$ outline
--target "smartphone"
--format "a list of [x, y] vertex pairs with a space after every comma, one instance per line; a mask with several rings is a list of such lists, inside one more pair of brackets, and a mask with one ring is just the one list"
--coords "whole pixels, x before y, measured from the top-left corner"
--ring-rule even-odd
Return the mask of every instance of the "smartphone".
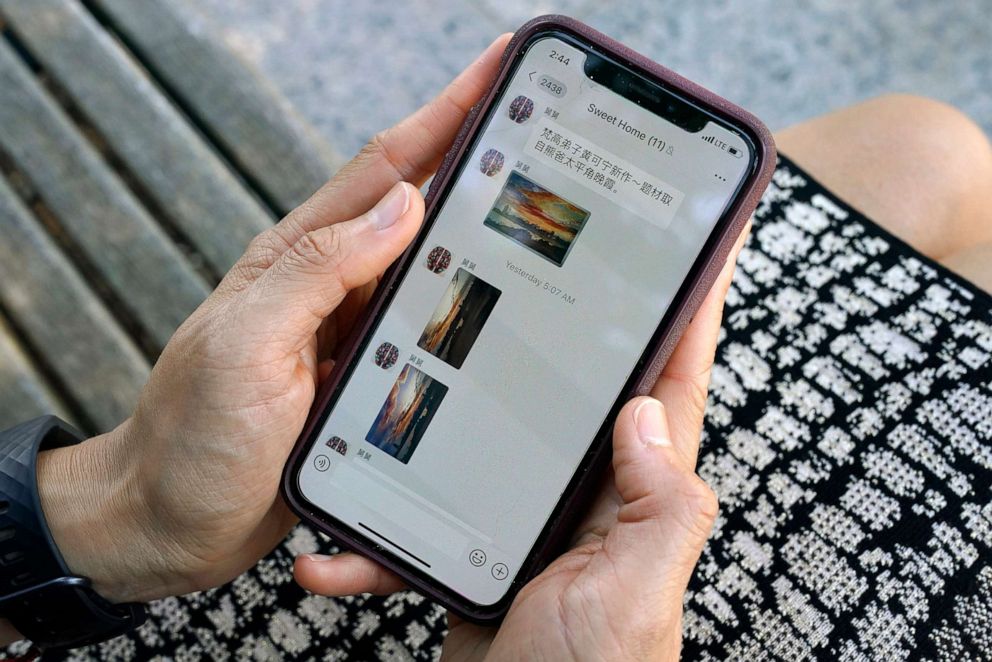
[[318, 394], [311, 417], [286, 466], [282, 488], [287, 502], [302, 519], [398, 573], [413, 587], [473, 622], [494, 622], [504, 614], [517, 590], [557, 553], [609, 461], [612, 420], [628, 398], [648, 391], [753, 210], [774, 166], [774, 147], [764, 126], [749, 114], [572, 19], [551, 16], [532, 20], [513, 37], [491, 90], [472, 113], [429, 191], [425, 225], [406, 253], [387, 272], [347, 350]]

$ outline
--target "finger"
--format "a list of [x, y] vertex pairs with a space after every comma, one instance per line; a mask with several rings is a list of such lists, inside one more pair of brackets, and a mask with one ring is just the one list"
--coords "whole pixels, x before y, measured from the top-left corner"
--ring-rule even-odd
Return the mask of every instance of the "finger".
[[375, 135], [358, 156], [341, 171], [341, 177], [331, 181], [333, 186], [322, 188], [320, 194], [340, 188], [359, 178], [365, 186], [380, 180], [386, 186], [395, 181], [400, 180], [422, 183], [434, 172], [453, 141], [472, 108], [489, 88], [497, 73], [501, 55], [512, 35], [505, 33], [495, 40], [435, 98], [396, 125]]
[[614, 426], [614, 453], [613, 464], [615, 484], [621, 501], [621, 506], [634, 503], [659, 491], [661, 478], [659, 472], [688, 471], [681, 454], [675, 452], [667, 419], [667, 412], [661, 402], [653, 398], [644, 396], [633, 399], [621, 411]]
[[668, 404], [670, 415], [669, 423], [672, 431], [673, 438], [679, 442], [679, 448], [695, 460], [707, 397], [707, 391], [722, 320], [724, 301], [732, 280], [737, 258], [750, 230], [750, 221], [729, 253], [722, 270], [681, 338], [652, 391], [652, 396]]
[[270, 229], [257, 236], [219, 285], [214, 298], [218, 300], [244, 288], [263, 273], [307, 232], [352, 218], [367, 209], [399, 181], [408, 181], [419, 187], [436, 168], [444, 154], [450, 147], [469, 110], [482, 96], [496, 74], [500, 55], [511, 35], [505, 34], [498, 38], [433, 100], [397, 125], [376, 135], [360, 153], [312, 196]]
[[605, 473], [596, 496], [586, 513], [576, 528], [571, 539], [569, 547], [575, 547], [580, 546], [588, 542], [603, 540], [616, 521], [619, 508], [623, 505], [623, 501], [616, 489], [614, 474], [611, 466]]
[[665, 572], [675, 572], [679, 581], [687, 581], [709, 534], [717, 513], [717, 504], [715, 494], [692, 470], [683, 453], [679, 452], [672, 439], [667, 422], [666, 409], [659, 401], [649, 397], [639, 397], [627, 404], [618, 417], [614, 432], [614, 467], [616, 486], [623, 503], [618, 511], [616, 534], [611, 531], [611, 539], [619, 539], [613, 544], [627, 544], [638, 540], [638, 544], [659, 545], [658, 551], [663, 553], [645, 562], [652, 564], [663, 558], [670, 563]]
[[498, 631], [498, 627], [490, 626], [481, 626], [466, 621], [449, 611], [447, 615], [448, 632], [444, 640], [442, 659], [447, 660], [482, 660], [487, 659], [487, 654]]
[[334, 360], [326, 359], [319, 362], [317, 366], [317, 376], [318, 384], [321, 383], [327, 379], [331, 373], [335, 364]]
[[[723, 269], [680, 341], [651, 394], [655, 399], [681, 404], [681, 411], [667, 413], [666, 420], [671, 440], [682, 462], [690, 471], [694, 471], [698, 450], [698, 443], [705, 407], [710, 368], [722, 318], [722, 306], [733, 275], [733, 267], [750, 231], [750, 220], [729, 253]], [[614, 486], [615, 482], [610, 475], [589, 511], [577, 528], [572, 541], [573, 546], [604, 537], [615, 520], [622, 501]], [[682, 378], [684, 374], [695, 375], [690, 381]]]
[[315, 335], [309, 338], [304, 346], [299, 352], [300, 363], [313, 380], [315, 385], [319, 385], [319, 361], [317, 355], [317, 339]]
[[365, 284], [351, 290], [341, 303], [336, 308], [333, 315], [327, 318], [318, 330], [318, 358], [322, 360], [339, 358], [337, 353], [342, 347], [342, 343], [349, 335], [353, 328], [356, 321], [365, 313], [368, 303], [376, 289], [381, 273]]
[[342, 596], [369, 593], [380, 595], [390, 594], [405, 589], [405, 584], [398, 576], [371, 560], [356, 554], [345, 552], [332, 556], [310, 554], [298, 556], [294, 564], [294, 578], [300, 586], [311, 592], [327, 596]]
[[434, 172], [456, 136], [468, 113], [486, 91], [497, 73], [500, 56], [511, 36], [505, 33], [497, 39], [435, 98], [396, 125], [375, 135], [362, 151], [306, 202], [288, 215], [272, 229], [276, 249], [286, 250], [306, 232], [356, 216], [370, 206], [398, 181], [407, 181], [419, 186]]
[[712, 363], [712, 359], [722, 320], [722, 313], [724, 301], [732, 281], [737, 259], [750, 230], [750, 221], [729, 252], [722, 269], [669, 360], [663, 374], [696, 375], [705, 371]]
[[[419, 187], [436, 168], [444, 154], [449, 148], [472, 106], [478, 102], [497, 73], [500, 55], [511, 35], [505, 34], [498, 38], [436, 98], [394, 127], [377, 134], [360, 153], [312, 196], [270, 229], [257, 236], [218, 286], [211, 299], [218, 302], [242, 290], [259, 277], [307, 232], [341, 222], [362, 213], [399, 181], [408, 181]], [[372, 290], [366, 286], [361, 295], [350, 297], [362, 307]]]
[[676, 452], [666, 423], [665, 408], [654, 398], [642, 397], [633, 400], [622, 409], [614, 429], [614, 468], [617, 488], [623, 500], [616, 522], [603, 543], [601, 558], [610, 560], [598, 569], [608, 580], [607, 598], [612, 594], [605, 626], [612, 622], [630, 623], [632, 641], [645, 641], [647, 650], [666, 651], [664, 659], [677, 659], [680, 639], [682, 604], [685, 591], [716, 517], [717, 506], [714, 494], [685, 464], [683, 456]]
[[238, 316], [237, 324], [246, 334], [264, 334], [266, 342], [282, 343], [287, 351], [298, 350], [310, 342], [324, 318], [330, 314], [350, 290], [370, 281], [402, 253], [415, 234], [423, 218], [423, 200], [418, 190], [410, 184], [399, 183], [372, 209], [355, 219], [306, 233], [247, 289], [234, 301]]

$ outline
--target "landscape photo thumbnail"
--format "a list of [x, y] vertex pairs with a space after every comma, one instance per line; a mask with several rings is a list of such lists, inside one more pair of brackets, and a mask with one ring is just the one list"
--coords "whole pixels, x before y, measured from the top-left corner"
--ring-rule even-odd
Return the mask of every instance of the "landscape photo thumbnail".
[[433, 417], [448, 391], [448, 387], [408, 363], [396, 380], [366, 436], [368, 442], [404, 463], [408, 463], [423, 437]]
[[511, 171], [507, 181], [484, 221], [484, 225], [502, 234], [558, 266], [562, 266], [576, 238], [591, 214], [523, 176], [518, 171]]
[[500, 290], [464, 269], [459, 268], [446, 289], [426, 325], [417, 344], [421, 348], [456, 368], [461, 367], [490, 315], [501, 294]]

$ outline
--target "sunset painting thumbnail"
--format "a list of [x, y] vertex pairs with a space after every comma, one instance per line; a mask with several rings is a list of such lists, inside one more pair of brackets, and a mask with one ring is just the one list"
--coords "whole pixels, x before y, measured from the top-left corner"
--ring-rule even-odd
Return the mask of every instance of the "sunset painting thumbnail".
[[448, 387], [408, 363], [398, 376], [366, 437], [367, 441], [402, 462], [408, 463], [447, 392]]
[[460, 368], [490, 315], [502, 292], [465, 269], [459, 268], [446, 289], [425, 327], [418, 342], [418, 346], [456, 368]]
[[589, 218], [589, 212], [580, 208], [523, 176], [518, 171], [512, 171], [498, 198], [485, 218], [484, 225], [504, 235], [558, 266], [562, 266], [577, 236]]

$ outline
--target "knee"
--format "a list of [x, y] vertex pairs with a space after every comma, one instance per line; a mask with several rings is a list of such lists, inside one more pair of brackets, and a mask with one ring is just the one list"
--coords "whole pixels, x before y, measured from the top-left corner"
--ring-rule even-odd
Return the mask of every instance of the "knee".
[[873, 117], [869, 124], [880, 132], [881, 141], [875, 143], [880, 148], [886, 144], [893, 154], [901, 161], [901, 166], [910, 170], [915, 180], [926, 182], [942, 199], [956, 201], [976, 193], [986, 194], [992, 187], [992, 144], [979, 126], [960, 110], [948, 104], [925, 97], [906, 94], [889, 94], [866, 102], [862, 107], [865, 115]]
[[847, 164], [860, 179], [859, 195], [868, 201], [865, 211], [877, 215], [877, 219], [927, 255], [939, 259], [977, 241], [982, 241], [992, 236], [992, 226], [989, 222], [992, 205], [992, 146], [980, 127], [959, 110], [947, 104], [920, 96], [894, 94], [876, 98], [838, 114], [842, 124], [854, 138], [853, 149], [847, 150]]
[[791, 156], [826, 185], [876, 221], [929, 256], [939, 258], [977, 241], [992, 239], [992, 147], [981, 129], [961, 112], [944, 103], [918, 96], [896, 94], [883, 96], [820, 117], [780, 132], [776, 139], [786, 155]]

